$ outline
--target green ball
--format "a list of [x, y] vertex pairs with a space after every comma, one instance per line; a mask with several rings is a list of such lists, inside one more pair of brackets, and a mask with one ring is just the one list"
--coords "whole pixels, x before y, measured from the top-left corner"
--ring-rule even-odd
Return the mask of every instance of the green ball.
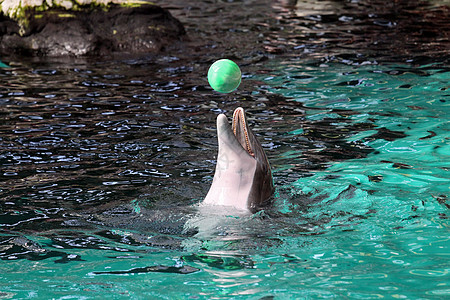
[[232, 61], [228, 59], [222, 59], [217, 61], [212, 64], [208, 71], [208, 81], [211, 87], [215, 90], [221, 93], [229, 93], [235, 90], [240, 85], [241, 81], [241, 73], [240, 69], [238, 65]]

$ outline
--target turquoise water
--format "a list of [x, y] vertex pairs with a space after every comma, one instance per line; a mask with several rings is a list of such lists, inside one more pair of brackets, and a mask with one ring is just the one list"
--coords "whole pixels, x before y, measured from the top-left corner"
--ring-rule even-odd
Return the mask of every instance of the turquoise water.
[[[450, 295], [449, 257], [450, 73], [448, 62], [448, 1], [253, 1], [190, 1], [167, 0], [163, 2], [185, 26], [190, 41], [159, 55], [121, 60], [0, 58], [11, 67], [0, 69], [0, 299], [430, 299], [447, 299]], [[215, 118], [219, 112], [229, 116], [237, 106], [245, 107], [251, 127], [264, 146], [272, 166], [276, 191], [273, 206], [253, 216], [230, 210], [198, 207], [211, 184], [217, 150]], [[244, 80], [236, 92], [225, 95], [212, 92], [205, 78], [209, 65], [220, 57], [231, 58], [240, 64]]]
[[[0, 299], [100, 299], [106, 296], [113, 299], [329, 299], [444, 299], [450, 296], [448, 200], [450, 181], [449, 110], [449, 68], [443, 64], [417, 65], [367, 64], [358, 65], [295, 60], [270, 62], [259, 72], [244, 70], [246, 82], [259, 86], [251, 92], [219, 104], [213, 100], [197, 104], [174, 98], [174, 93], [184, 96], [183, 84], [148, 84], [134, 80], [146, 66], [137, 67], [125, 63], [105, 72], [91, 67], [91, 71], [61, 67], [8, 70], [10, 89], [2, 91], [3, 115], [8, 110], [26, 121], [35, 120], [34, 131], [26, 131], [23, 123], [2, 123], [2, 158], [3, 170], [0, 258]], [[252, 127], [261, 140], [272, 164], [277, 191], [272, 208], [253, 216], [239, 214], [233, 211], [199, 210], [196, 206], [211, 183], [215, 149], [214, 117], [219, 105], [228, 114], [238, 103], [247, 109]], [[35, 82], [60, 79], [75, 78], [75, 84], [65, 82], [60, 91], [40, 89], [16, 91], [17, 82], [31, 76]], [[138, 112], [157, 110], [162, 114], [171, 107], [174, 114], [168, 124], [162, 119], [144, 121]], [[49, 111], [49, 98], [58, 98], [58, 113]], [[98, 113], [89, 124], [86, 115], [96, 106]], [[151, 97], [138, 92], [140, 86], [154, 90]], [[24, 102], [34, 106], [34, 110], [26, 110], [26, 118], [20, 109]], [[133, 118], [125, 113], [124, 106], [137, 116], [138, 123], [127, 122]], [[116, 116], [110, 114], [114, 105], [118, 108]], [[69, 102], [64, 95], [78, 96]], [[184, 126], [176, 126], [179, 115]], [[166, 134], [158, 137], [155, 128]], [[210, 91], [190, 92], [208, 95]], [[45, 129], [44, 120], [52, 129]], [[6, 135], [13, 129], [16, 135]]]
[[[450, 139], [448, 92], [449, 84], [448, 69], [439, 65], [417, 66], [351, 66], [331, 64], [315, 68], [294, 64], [286, 66], [279, 83], [282, 88], [274, 89], [309, 107], [321, 110], [306, 115], [306, 119], [318, 120], [338, 117], [335, 126], [349, 126], [343, 120], [349, 120], [353, 123], [371, 123], [374, 127], [357, 133], [350, 132], [345, 136], [348, 143], [360, 142], [374, 150], [367, 157], [331, 163], [326, 170], [314, 172], [312, 176], [302, 178], [293, 184], [294, 193], [305, 194], [319, 201], [307, 206], [305, 215], [315, 220], [330, 218], [323, 226], [321, 238], [310, 242], [309, 251], [296, 253], [306, 254], [312, 261], [321, 265], [318, 272], [323, 281], [316, 279], [313, 285], [332, 288], [328, 296], [371, 299], [384, 297], [393, 298], [446, 298], [449, 294], [449, 245], [448, 214]], [[308, 131], [300, 130], [292, 133], [307, 136]], [[286, 209], [292, 209], [293, 205], [288, 203]]]

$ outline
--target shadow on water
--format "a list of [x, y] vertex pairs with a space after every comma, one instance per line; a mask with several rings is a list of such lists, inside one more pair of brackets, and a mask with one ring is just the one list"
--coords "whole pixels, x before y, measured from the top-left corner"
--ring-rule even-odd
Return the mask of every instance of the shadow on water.
[[[0, 70], [0, 198], [0, 258], [5, 260], [57, 258], [56, 263], [83, 260], [80, 256], [70, 254], [70, 249], [96, 249], [136, 255], [165, 251], [191, 251], [181, 259], [220, 269], [253, 268], [253, 263], [248, 254], [279, 248], [299, 247], [310, 242], [301, 238], [293, 242], [285, 237], [300, 237], [325, 234], [333, 226], [349, 227], [372, 215], [371, 206], [364, 206], [352, 214], [340, 209], [301, 216], [316, 204], [333, 204], [359, 193], [369, 193], [349, 184], [332, 195], [293, 192], [288, 184], [326, 169], [336, 162], [366, 157], [375, 150], [363, 139], [347, 139], [362, 132], [370, 132], [368, 139], [394, 141], [406, 136], [403, 130], [376, 126], [370, 118], [355, 123], [350, 117], [360, 112], [351, 108], [340, 107], [325, 109], [293, 100], [293, 96], [274, 93], [273, 89], [286, 90], [285, 82], [276, 82], [270, 86], [262, 80], [280, 73], [269, 61], [295, 62], [305, 58], [304, 68], [316, 68], [331, 62], [357, 66], [394, 61], [419, 65], [431, 61], [441, 64], [443, 72], [448, 72], [448, 5], [430, 1], [297, 1], [239, 1], [221, 2], [199, 1], [189, 5], [167, 0], [171, 12], [184, 23], [191, 40], [184, 49], [171, 49], [159, 56], [96, 61], [92, 59], [53, 61], [33, 60], [11, 61], [12, 68]], [[237, 106], [244, 106], [248, 112], [251, 126], [262, 142], [275, 169], [274, 177], [278, 192], [275, 207], [254, 216], [216, 215], [211, 232], [200, 232], [198, 225], [212, 213], [203, 214], [194, 208], [207, 192], [214, 170], [216, 150], [215, 116], [222, 112], [229, 113]], [[217, 95], [207, 85], [205, 74], [211, 62], [219, 57], [232, 58], [240, 64], [245, 79], [239, 91], [232, 95]], [[173, 267], [157, 266], [109, 272], [113, 274], [156, 272], [188, 274], [199, 269], [181, 265]], [[428, 77], [427, 69], [396, 66], [384, 72], [393, 76], [411, 72]], [[337, 87], [358, 88], [363, 82], [357, 79], [334, 82]], [[308, 81], [310, 74], [292, 74], [290, 80]], [[201, 222], [189, 228], [186, 222]], [[247, 10], [238, 9], [243, 5], [249, 5]], [[298, 258], [285, 257], [290, 262]]]

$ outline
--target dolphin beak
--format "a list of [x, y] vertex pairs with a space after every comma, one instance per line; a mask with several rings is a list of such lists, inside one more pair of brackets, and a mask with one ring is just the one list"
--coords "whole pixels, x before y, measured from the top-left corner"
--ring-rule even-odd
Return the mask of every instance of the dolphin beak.
[[244, 151], [252, 158], [268, 164], [263, 148], [250, 129], [248, 125], [244, 109], [240, 107], [234, 110], [231, 128], [228, 122], [227, 118], [224, 114], [220, 114], [217, 118], [217, 128], [219, 140], [221, 140], [230, 148], [239, 149]]
[[244, 110], [241, 106], [234, 110], [231, 128], [228, 122], [227, 118], [224, 114], [220, 114], [217, 118], [217, 128], [219, 140], [223, 141], [222, 147], [228, 147], [236, 149], [235, 151], [239, 148], [246, 152], [248, 156], [256, 160], [259, 164], [264, 165], [268, 172], [270, 173], [270, 166], [262, 145], [260, 143], [249, 127]]

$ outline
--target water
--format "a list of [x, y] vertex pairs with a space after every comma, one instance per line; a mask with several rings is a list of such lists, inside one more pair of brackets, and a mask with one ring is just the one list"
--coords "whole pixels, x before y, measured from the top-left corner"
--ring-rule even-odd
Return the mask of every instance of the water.
[[[384, 29], [395, 19], [387, 13], [369, 16], [352, 9], [364, 3], [346, 2], [331, 19], [329, 6], [311, 7], [312, 11], [277, 2], [274, 9], [280, 11], [275, 19], [267, 19], [260, 0], [255, 22], [237, 24], [238, 45], [247, 26], [259, 22], [267, 41], [265, 53], [249, 45], [236, 54], [245, 77], [237, 94], [217, 95], [207, 87], [206, 70], [217, 54], [209, 44], [196, 53], [180, 51], [153, 57], [104, 60], [12, 60], [12, 68], [0, 70], [0, 299], [94, 299], [103, 297], [149, 299], [318, 299], [325, 298], [376, 299], [380, 298], [443, 299], [450, 295], [448, 211], [449, 207], [449, 61], [433, 52], [446, 44], [445, 40], [423, 49], [423, 55], [412, 54], [412, 45], [373, 55], [374, 46], [356, 53], [347, 41], [336, 41], [336, 24], [358, 20], [357, 25]], [[247, 110], [251, 125], [266, 150], [274, 172], [276, 191], [274, 206], [252, 217], [232, 211], [201, 210], [196, 207], [208, 190], [214, 170], [216, 150], [215, 116], [222, 111], [229, 115], [239, 104]], [[195, 30], [219, 40], [212, 26], [195, 27], [202, 15], [214, 15], [211, 3], [197, 2], [184, 21], [193, 36]], [[247, 20], [252, 11], [235, 11], [242, 2], [215, 3], [226, 14], [236, 12], [238, 20]], [[438, 14], [441, 10], [419, 7], [417, 11], [409, 9], [407, 14]], [[173, 5], [174, 14], [181, 18], [187, 9]], [[299, 28], [310, 29], [305, 36], [298, 35]], [[317, 44], [318, 36], [325, 38], [322, 47]], [[362, 34], [353, 33], [358, 42]], [[304, 7], [316, 2], [304, 1]]]

